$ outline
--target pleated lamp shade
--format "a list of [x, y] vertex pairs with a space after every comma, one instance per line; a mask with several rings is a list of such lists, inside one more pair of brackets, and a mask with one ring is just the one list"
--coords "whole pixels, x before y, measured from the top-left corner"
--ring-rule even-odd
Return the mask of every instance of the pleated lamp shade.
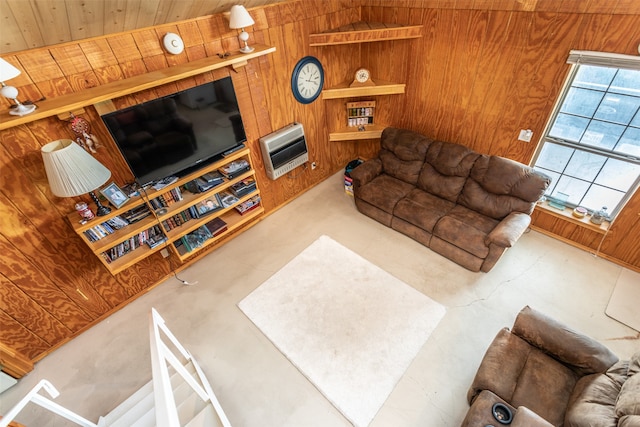
[[91, 192], [105, 183], [111, 177], [111, 172], [90, 154], [72, 140], [64, 139], [51, 142], [41, 148], [45, 168], [50, 187], [54, 195], [61, 197], [70, 197], [77, 196]]

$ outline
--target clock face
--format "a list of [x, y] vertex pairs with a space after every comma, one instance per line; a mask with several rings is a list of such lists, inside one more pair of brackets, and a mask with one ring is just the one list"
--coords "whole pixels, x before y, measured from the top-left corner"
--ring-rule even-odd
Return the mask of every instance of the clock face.
[[363, 68], [358, 70], [357, 71], [355, 77], [356, 81], [360, 82], [358, 83], [363, 83], [369, 80], [370, 76], [370, 74], [369, 70]]
[[300, 60], [294, 69], [292, 76], [292, 90], [295, 97], [298, 101], [305, 104], [311, 102], [317, 98], [322, 91], [324, 80], [324, 74], [322, 66], [318, 60], [314, 57], [308, 56]]

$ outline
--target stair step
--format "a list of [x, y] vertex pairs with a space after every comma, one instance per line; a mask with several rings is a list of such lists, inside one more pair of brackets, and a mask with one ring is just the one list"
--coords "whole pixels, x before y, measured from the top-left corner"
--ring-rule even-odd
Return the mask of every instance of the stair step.
[[153, 385], [152, 381], [145, 384], [138, 390], [122, 402], [107, 414], [102, 419], [107, 426], [115, 425], [115, 422], [139, 405], [151, 408], [153, 408]]
[[[173, 387], [174, 393], [174, 398], [178, 412], [178, 416], [182, 424], [187, 420], [190, 420], [201, 411], [206, 404], [190, 386], [189, 384], [180, 377], [176, 381], [180, 381], [179, 385]], [[199, 382], [195, 369], [190, 362], [187, 368], [192, 376]]]
[[110, 427], [155, 427], [155, 409], [153, 391], [136, 404], [128, 409], [127, 411], [117, 418], [112, 419], [111, 423], [106, 423]]
[[194, 390], [185, 383], [185, 389], [181, 391], [179, 395], [177, 391], [175, 396], [179, 420], [183, 423], [195, 417], [208, 403], [203, 401]]
[[[118, 427], [151, 427], [155, 426], [155, 406], [153, 390], [153, 382], [150, 381], [115, 408], [108, 414], [100, 419], [101, 426]], [[175, 402], [178, 407], [179, 415], [180, 419], [191, 419], [202, 407], [204, 403], [179, 374], [170, 367], [172, 389], [173, 389]], [[187, 362], [185, 367], [192, 376], [196, 377], [196, 371], [192, 363]], [[200, 402], [200, 408], [196, 403]]]
[[222, 427], [223, 425], [218, 416], [215, 410], [211, 404], [209, 404], [201, 411], [190, 421], [184, 427]]

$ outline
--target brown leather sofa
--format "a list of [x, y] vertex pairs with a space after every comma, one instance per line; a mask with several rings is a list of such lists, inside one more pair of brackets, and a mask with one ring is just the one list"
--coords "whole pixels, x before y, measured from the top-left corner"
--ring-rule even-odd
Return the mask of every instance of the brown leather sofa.
[[493, 267], [504, 251], [515, 243], [530, 224], [530, 214], [550, 183], [550, 178], [525, 165], [502, 157], [482, 155], [462, 145], [435, 140], [406, 129], [386, 128], [381, 135], [381, 149], [376, 157], [361, 164], [351, 172], [356, 206], [360, 212], [408, 236], [470, 270], [487, 272]]
[[471, 407], [462, 427], [483, 427], [488, 424], [476, 406], [487, 406], [487, 400], [504, 402], [519, 412], [529, 410], [544, 420], [522, 424], [527, 426], [548, 425], [570, 427], [640, 427], [640, 351], [629, 360], [621, 360], [602, 344], [527, 306], [518, 315], [511, 330], [504, 328], [497, 335], [486, 352], [468, 393], [468, 399]]

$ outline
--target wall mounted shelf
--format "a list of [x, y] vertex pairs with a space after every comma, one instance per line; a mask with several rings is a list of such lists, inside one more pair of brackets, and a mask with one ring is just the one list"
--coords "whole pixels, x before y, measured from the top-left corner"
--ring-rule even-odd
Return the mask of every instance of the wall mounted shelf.
[[383, 130], [388, 126], [372, 124], [374, 125], [365, 125], [365, 131], [359, 131], [357, 127], [346, 127], [342, 129], [329, 133], [329, 141], [345, 141], [369, 139], [373, 139], [380, 138]]
[[309, 39], [310, 46], [322, 46], [346, 44], [383, 41], [392, 40], [409, 39], [422, 37], [422, 25], [412, 26], [406, 26], [395, 24], [360, 21], [320, 33], [310, 34]]
[[[360, 21], [319, 33], [309, 34], [310, 46], [328, 46], [418, 38], [422, 37], [423, 25], [409, 26], [393, 24]], [[384, 81], [373, 78], [375, 85], [359, 86], [351, 87], [352, 81], [344, 82], [336, 86], [322, 91], [322, 99], [325, 100], [398, 94], [404, 94], [406, 84]], [[343, 141], [373, 139], [380, 138], [382, 132], [386, 126], [378, 123], [365, 125], [364, 130], [360, 130], [356, 127], [345, 127], [329, 133], [329, 141]]]
[[324, 100], [354, 97], [371, 96], [395, 94], [404, 94], [406, 85], [403, 83], [397, 83], [382, 81], [374, 78], [375, 86], [349, 87], [351, 82], [344, 82], [332, 88], [326, 89], [322, 91], [322, 97]]
[[254, 44], [255, 50], [247, 55], [237, 51], [224, 58], [209, 57], [163, 69], [116, 81], [77, 92], [42, 101], [37, 103], [38, 108], [32, 113], [24, 116], [12, 116], [7, 113], [0, 114], [0, 130], [61, 114], [66, 114], [84, 107], [155, 87], [206, 72], [230, 66], [235, 69], [247, 64], [248, 60], [274, 52], [277, 48], [262, 45]]

